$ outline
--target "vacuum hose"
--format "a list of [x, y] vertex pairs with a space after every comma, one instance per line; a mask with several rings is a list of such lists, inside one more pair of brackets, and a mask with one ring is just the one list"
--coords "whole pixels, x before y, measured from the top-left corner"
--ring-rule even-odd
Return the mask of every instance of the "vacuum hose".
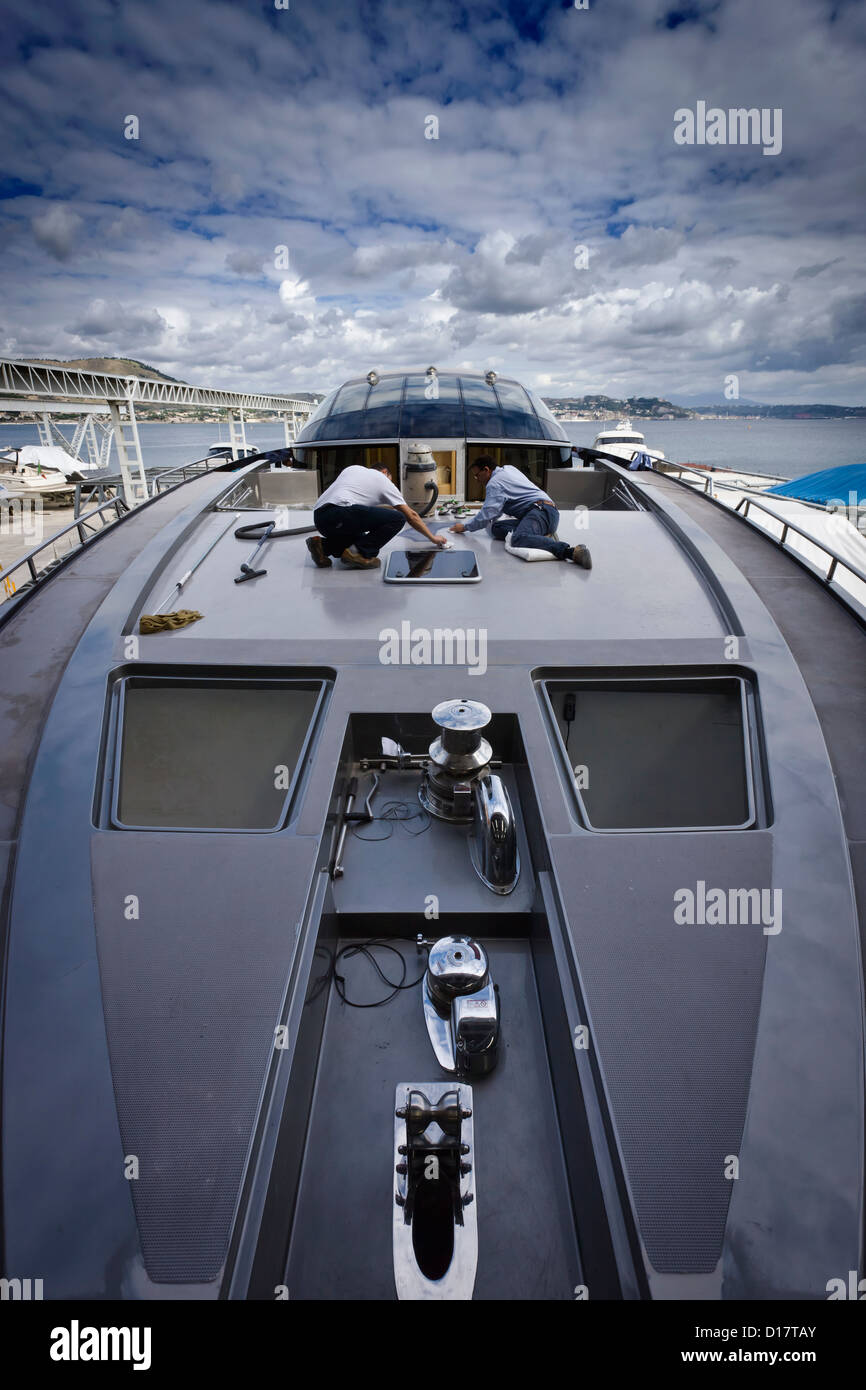
[[432, 491], [432, 496], [423, 509], [418, 512], [421, 517], [428, 515], [435, 506], [438, 500], [439, 492], [436, 482], [431, 480], [425, 484], [425, 490]]

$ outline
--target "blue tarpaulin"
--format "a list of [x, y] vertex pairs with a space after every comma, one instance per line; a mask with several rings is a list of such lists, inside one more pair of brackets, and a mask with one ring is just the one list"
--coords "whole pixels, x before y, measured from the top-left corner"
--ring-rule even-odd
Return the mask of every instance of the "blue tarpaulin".
[[855, 498], [848, 495], [856, 493], [856, 502], [866, 504], [866, 464], [849, 464], [822, 470], [767, 489], [766, 494], [825, 504], [833, 501], [847, 505], [855, 503]]

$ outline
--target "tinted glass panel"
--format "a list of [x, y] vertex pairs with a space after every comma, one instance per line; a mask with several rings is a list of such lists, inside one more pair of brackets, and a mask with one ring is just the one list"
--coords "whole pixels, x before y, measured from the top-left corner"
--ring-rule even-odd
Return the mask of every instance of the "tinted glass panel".
[[519, 383], [499, 380], [495, 384], [495, 391], [501, 405], [504, 429], [503, 436], [509, 438], [524, 438], [539, 439], [543, 437], [543, 430], [533, 410], [526, 392]]
[[544, 437], [569, 442], [569, 437], [564, 429], [554, 417], [542, 399], [533, 391], [528, 391], [529, 397], [542, 424]]
[[341, 388], [333, 405], [328, 419], [324, 422], [319, 435], [320, 439], [354, 439], [360, 436], [364, 415], [364, 409], [370, 390], [369, 383], [365, 380], [349, 382]]
[[362, 428], [358, 437], [369, 438], [397, 438], [400, 434], [400, 414], [404, 377], [400, 374], [383, 378], [370, 390]]
[[461, 383], [464, 405], [464, 416], [466, 437], [489, 438], [501, 438], [505, 432], [499, 403], [493, 388], [483, 379], [462, 377]]
[[298, 441], [311, 441], [319, 438], [321, 429], [340, 388], [338, 388], [327, 395], [309, 418], [298, 436]]
[[401, 428], [402, 436], [409, 437], [414, 435], [445, 438], [457, 436], [463, 437], [463, 412], [456, 375], [446, 375], [430, 378], [425, 375], [407, 376]]

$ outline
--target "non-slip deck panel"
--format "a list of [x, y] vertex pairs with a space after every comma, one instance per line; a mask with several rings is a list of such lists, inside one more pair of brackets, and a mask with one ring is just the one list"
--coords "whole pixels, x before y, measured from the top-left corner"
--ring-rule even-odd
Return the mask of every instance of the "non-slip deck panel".
[[771, 834], [752, 831], [704, 834], [559, 838], [553, 842], [554, 861], [567, 910], [589, 1016], [590, 1041], [601, 1066], [642, 1237], [651, 1265], [661, 1273], [711, 1273], [720, 1259], [732, 1183], [725, 1170], [729, 1155], [738, 1155], [744, 1126], [768, 938], [761, 924], [678, 923], [674, 916], [678, 889], [736, 889], [767, 888], [771, 885]]
[[[262, 1084], [274, 1044], [274, 1031], [296, 941], [296, 927], [316, 844], [284, 836], [102, 832], [92, 842], [94, 905], [105, 1016], [123, 1153], [138, 1158], [139, 1174], [131, 1186], [146, 1270], [155, 1282], [206, 1282], [217, 1277], [222, 1266]], [[127, 896], [138, 898], [138, 918], [124, 916]]]

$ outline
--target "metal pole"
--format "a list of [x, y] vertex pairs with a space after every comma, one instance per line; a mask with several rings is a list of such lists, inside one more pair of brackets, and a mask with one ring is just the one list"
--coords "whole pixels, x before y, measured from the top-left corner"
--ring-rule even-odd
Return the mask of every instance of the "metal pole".
[[236, 519], [233, 515], [216, 537], [189, 570], [176, 582], [171, 591], [155, 611], [158, 615], [168, 603], [178, 596], [189, 579], [195, 571], [207, 557], [231, 527], [235, 524]]

